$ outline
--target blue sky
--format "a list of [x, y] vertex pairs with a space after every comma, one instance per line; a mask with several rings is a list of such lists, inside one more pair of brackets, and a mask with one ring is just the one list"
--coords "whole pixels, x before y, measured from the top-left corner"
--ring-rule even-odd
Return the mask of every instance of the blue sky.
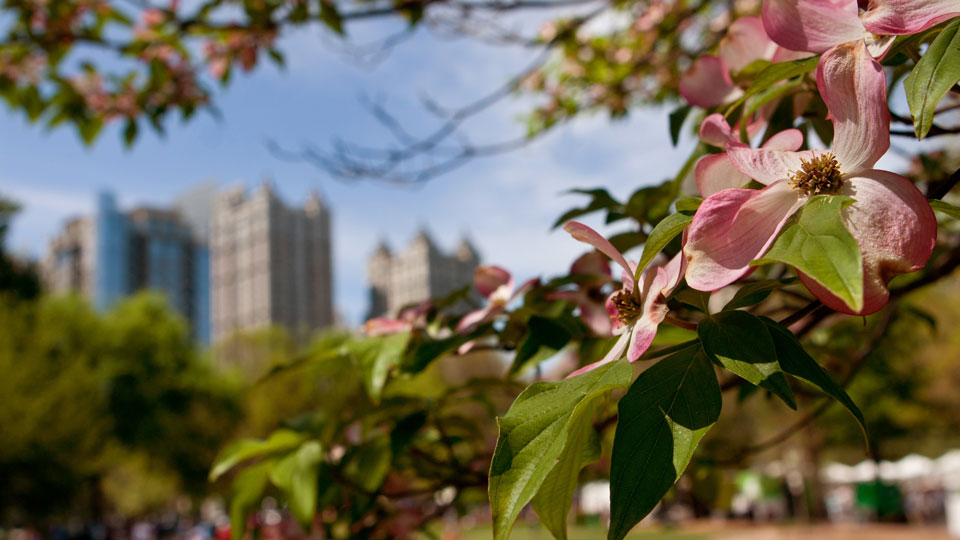
[[[292, 147], [304, 142], [324, 145], [338, 135], [364, 142], [383, 140], [384, 134], [357, 99], [362, 93], [382, 100], [415, 128], [426, 132], [432, 123], [417, 101], [425, 93], [450, 108], [470, 101], [492, 90], [532, 59], [533, 51], [460, 40], [439, 39], [426, 30], [399, 46], [377, 69], [361, 69], [333, 51], [316, 27], [283, 38], [288, 60], [285, 71], [264, 63], [253, 74], [240, 76], [215, 98], [222, 117], [221, 121], [203, 113], [187, 124], [171, 122], [165, 139], [146, 132], [131, 150], [124, 149], [116, 126], [106, 131], [93, 147], [85, 147], [69, 128], [48, 132], [25, 121], [21, 115], [4, 111], [0, 131], [4, 167], [0, 171], [0, 192], [22, 202], [26, 209], [14, 223], [10, 243], [13, 250], [38, 256], [65, 218], [91, 210], [97, 189], [113, 189], [123, 205], [168, 203], [174, 196], [200, 182], [212, 179], [225, 186], [242, 183], [252, 187], [270, 177], [287, 203], [300, 204], [310, 189], [320, 190], [334, 211], [336, 305], [348, 322], [357, 323], [366, 309], [366, 259], [381, 237], [397, 248], [405, 247], [420, 226], [428, 227], [442, 248], [452, 249], [463, 232], [469, 234], [486, 261], [511, 269], [518, 278], [559, 273], [584, 249], [561, 231], [550, 232], [549, 226], [562, 211], [583, 201], [579, 197], [561, 194], [572, 187], [608, 186], [619, 197], [673, 174], [685, 158], [685, 151], [670, 148], [664, 111], [640, 111], [624, 122], [610, 123], [606, 116], [585, 117], [519, 152], [476, 162], [415, 189], [372, 183], [342, 184], [309, 164], [280, 161], [267, 150], [267, 139]], [[529, 104], [513, 100], [467, 124], [477, 142], [501, 140], [522, 132], [515, 116]], [[365, 29], [367, 34], [382, 30], [382, 26]]]

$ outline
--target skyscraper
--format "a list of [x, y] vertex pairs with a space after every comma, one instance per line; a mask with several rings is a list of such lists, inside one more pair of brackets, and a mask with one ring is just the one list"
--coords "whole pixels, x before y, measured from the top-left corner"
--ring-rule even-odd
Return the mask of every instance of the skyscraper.
[[214, 206], [211, 234], [211, 271], [214, 341], [220, 341], [236, 331], [274, 325], [285, 327], [301, 341], [318, 329], [334, 324], [332, 292], [331, 235], [330, 212], [317, 194], [311, 194], [302, 208], [290, 208], [281, 201], [268, 184], [264, 184], [250, 196], [242, 186], [218, 194]]
[[472, 283], [474, 273], [479, 264], [479, 256], [468, 239], [463, 239], [453, 254], [443, 254], [426, 231], [421, 229], [405, 251], [394, 255], [386, 243], [382, 242], [367, 261], [370, 287], [370, 309], [367, 318], [382, 316], [396, 316], [402, 307], [429, 299], [443, 296]]
[[123, 297], [143, 289], [159, 291], [166, 295], [170, 304], [190, 321], [194, 336], [201, 342], [209, 342], [209, 276], [206, 270], [207, 246], [194, 236], [191, 229], [175, 211], [143, 207], [124, 213], [119, 211], [112, 193], [104, 192], [99, 195], [95, 215], [77, 218], [66, 223], [60, 233], [51, 240], [47, 254], [41, 266], [42, 277], [47, 288], [53, 292], [74, 291], [90, 299], [97, 309], [106, 309]]

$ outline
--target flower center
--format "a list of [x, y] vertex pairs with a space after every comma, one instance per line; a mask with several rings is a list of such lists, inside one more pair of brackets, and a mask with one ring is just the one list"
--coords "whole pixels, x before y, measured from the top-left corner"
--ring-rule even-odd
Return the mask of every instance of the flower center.
[[638, 298], [630, 292], [625, 291], [621, 291], [613, 297], [612, 302], [617, 311], [616, 319], [624, 325], [629, 324], [638, 317], [642, 309], [642, 304]]
[[839, 162], [830, 151], [813, 156], [810, 160], [801, 160], [802, 164], [800, 170], [794, 172], [790, 180], [792, 185], [798, 190], [807, 195], [830, 194], [837, 194], [843, 185], [843, 180]]

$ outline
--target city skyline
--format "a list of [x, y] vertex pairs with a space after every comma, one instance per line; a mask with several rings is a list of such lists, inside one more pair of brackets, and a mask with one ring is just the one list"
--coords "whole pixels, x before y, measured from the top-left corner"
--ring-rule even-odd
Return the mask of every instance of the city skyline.
[[[443, 41], [421, 32], [392, 51], [388, 60], [373, 70], [353, 64], [330, 50], [319, 36], [305, 31], [294, 31], [279, 40], [289, 51], [284, 71], [268, 65], [250, 74], [237, 74], [239, 80], [227, 90], [217, 90], [216, 103], [222, 118], [200, 113], [187, 123], [169, 121], [165, 138], [144, 130], [132, 148], [124, 148], [119, 125], [108, 125], [95, 145], [87, 148], [70, 129], [46, 131], [7, 111], [0, 127], [0, 140], [6, 150], [0, 193], [23, 203], [25, 209], [13, 224], [8, 244], [12, 250], [37, 255], [65, 218], [93, 210], [92, 194], [103, 188], [116, 192], [121, 205], [166, 205], [180, 192], [210, 179], [225, 187], [241, 181], [251, 187], [264, 177], [274, 178], [281, 198], [296, 202], [317, 188], [335, 210], [336, 296], [347, 320], [358, 325], [366, 311], [366, 261], [382, 236], [398, 247], [410, 241], [421, 224], [428, 224], [437, 243], [450, 250], [466, 230], [483, 253], [485, 262], [508, 268], [518, 280], [561, 273], [585, 249], [561, 231], [550, 232], [549, 225], [567, 209], [585, 204], [584, 197], [564, 194], [570, 189], [608, 185], [613, 195], [620, 198], [676, 172], [672, 164], [688, 154], [690, 139], [674, 150], [664, 130], [649, 129], [650, 125], [667, 126], [668, 110], [641, 110], [614, 125], [601, 115], [580, 119], [519, 152], [472, 162], [420, 186], [400, 187], [382, 183], [334, 181], [326, 172], [302, 161], [278, 159], [265, 142], [272, 141], [293, 151], [309, 143], [323, 148], [338, 137], [375, 144], [388, 141], [389, 134], [373, 117], [361, 96], [374, 98], [390, 110], [407, 111], [401, 117], [413, 132], [428, 133], [438, 122], [419, 101], [425, 93], [442, 105], [454, 108], [492, 91], [532, 60], [531, 52], [522, 48], [495, 48], [471, 40]], [[531, 103], [512, 99], [472, 120], [467, 127], [477, 142], [501, 140], [525, 129], [516, 116], [530, 109]], [[361, 25], [351, 35], [359, 41], [378, 32]], [[50, 153], [61, 155], [63, 159], [49, 160]]]
[[[296, 211], [297, 205], [289, 208], [272, 180], [263, 179], [257, 187], [234, 183], [225, 187], [209, 180], [201, 182], [178, 194], [166, 204], [152, 205], [117, 202], [123, 198], [108, 190], [90, 194], [96, 202], [93, 212], [69, 216], [61, 223], [57, 233], [48, 239], [48, 247], [36, 260], [46, 269], [50, 267], [59, 245], [86, 235], [91, 237], [84, 276], [80, 278], [64, 274], [59, 285], [52, 284], [52, 275], [46, 276], [50, 292], [61, 293], [69, 289], [89, 298], [98, 309], [105, 309], [114, 301], [139, 289], [156, 290], [167, 295], [172, 306], [190, 319], [189, 313], [197, 308], [185, 308], [183, 299], [170, 294], [163, 283], [153, 287], [143, 283], [131, 289], [113, 267], [95, 273], [92, 268], [104, 257], [95, 248], [101, 234], [95, 226], [98, 218], [113, 222], [121, 220], [124, 227], [129, 228], [131, 223], [144, 221], [148, 216], [168, 217], [183, 225], [181, 235], [204, 246], [204, 269], [198, 271], [207, 273], [208, 286], [198, 288], [205, 291], [205, 323], [194, 331], [202, 343], [216, 342], [228, 335], [217, 331], [215, 322], [215, 284], [213, 280], [213, 233], [216, 229], [217, 199], [248, 203], [264, 193], [283, 209]], [[381, 235], [376, 244], [359, 247], [367, 256], [368, 270], [362, 291], [364, 300], [361, 305], [346, 306], [331, 295], [333, 313], [321, 316], [323, 326], [334, 324], [357, 326], [370, 317], [394, 314], [401, 306], [444, 294], [472, 283], [473, 272], [481, 260], [480, 251], [475, 245], [468, 231], [460, 232], [454, 245], [434, 240], [435, 230], [421, 222], [414, 235], [400, 245], [405, 247], [390, 255], [392, 266], [381, 270], [379, 274], [386, 275], [399, 271], [408, 280], [395, 283], [389, 292], [389, 305], [376, 306], [373, 296], [378, 283], [369, 266], [385, 250], [390, 251], [387, 232]], [[321, 206], [326, 220], [336, 215], [336, 211], [327, 207], [319, 195], [313, 194], [301, 207]], [[358, 319], [344, 319], [344, 311], [364, 314]], [[118, 257], [129, 255], [121, 249], [121, 253], [110, 253], [115, 267]], [[337, 226], [326, 225], [336, 237]], [[425, 279], [421, 287], [417, 277]], [[248, 328], [264, 326], [256, 323]]]

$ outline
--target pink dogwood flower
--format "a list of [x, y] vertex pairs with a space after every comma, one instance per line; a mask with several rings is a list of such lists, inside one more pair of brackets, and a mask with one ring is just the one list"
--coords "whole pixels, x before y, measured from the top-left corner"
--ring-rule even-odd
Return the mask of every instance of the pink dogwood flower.
[[[725, 189], [742, 187], [750, 181], [750, 177], [740, 171], [726, 153], [706, 155], [698, 161], [695, 167], [695, 177], [698, 189], [702, 197], [708, 197]], [[716, 113], [707, 117], [701, 124], [699, 133], [701, 141], [726, 150], [728, 144], [740, 142], [735, 132], [720, 113]], [[774, 135], [763, 144], [762, 148], [767, 150], [796, 151], [803, 145], [803, 135], [798, 129], [788, 129]]]
[[468, 333], [479, 325], [493, 320], [496, 316], [505, 311], [509, 304], [520, 297], [540, 281], [536, 278], [526, 281], [519, 288], [515, 288], [514, 279], [508, 271], [498, 266], [490, 265], [482, 265], [477, 268], [474, 277], [474, 284], [479, 293], [487, 299], [487, 304], [482, 308], [467, 313], [458, 323], [457, 328], [458, 333]]
[[611, 279], [609, 261], [601, 252], [591, 251], [578, 258], [571, 266], [570, 275], [584, 278], [575, 289], [554, 291], [545, 297], [550, 300], [563, 300], [570, 301], [576, 304], [580, 312], [580, 317], [583, 321], [596, 335], [605, 337], [612, 335], [612, 327], [611, 320], [606, 310], [603, 288]]
[[594, 230], [582, 223], [570, 221], [563, 228], [577, 240], [591, 245], [617, 263], [623, 270], [623, 287], [609, 296], [606, 302], [606, 309], [613, 325], [613, 334], [620, 336], [610, 351], [599, 361], [574, 371], [570, 376], [575, 376], [620, 358], [626, 350], [629, 362], [636, 362], [653, 342], [659, 325], [667, 315], [667, 298], [678, 285], [683, 275], [684, 257], [680, 253], [664, 266], [651, 266], [641, 276], [638, 282], [634, 281], [635, 265], [629, 264], [623, 256], [609, 241]]
[[862, 16], [864, 26], [871, 32], [878, 34], [901, 35], [914, 34], [925, 30], [941, 22], [960, 15], [960, 1], [956, 0], [872, 0], [867, 11]]
[[737, 18], [730, 26], [727, 35], [719, 42], [717, 55], [703, 55], [696, 59], [679, 81], [679, 92], [689, 104], [705, 108], [710, 108], [734, 101], [743, 95], [743, 90], [732, 80], [731, 73], [740, 71], [756, 60], [767, 60], [777, 62], [797, 58], [796, 53], [782, 49], [766, 35], [761, 18], [750, 16]]
[[713, 291], [730, 284], [751, 271], [750, 262], [761, 257], [772, 244], [787, 220], [816, 193], [850, 196], [856, 201], [842, 211], [842, 220], [861, 248], [863, 267], [863, 308], [855, 310], [814, 280], [800, 272], [801, 281], [823, 303], [840, 312], [862, 314], [874, 313], [886, 303], [889, 295], [886, 285], [894, 275], [918, 270], [927, 262], [936, 241], [936, 221], [927, 201], [911, 182], [900, 175], [872, 168], [889, 147], [889, 111], [887, 107], [885, 76], [879, 64], [868, 54], [863, 40], [834, 47], [822, 56], [818, 71], [818, 88], [828, 108], [835, 134], [831, 150], [794, 152], [767, 148], [755, 149], [737, 142], [727, 143], [727, 155], [739, 171], [766, 186], [762, 190], [724, 189], [703, 200], [689, 228], [685, 252], [688, 263], [686, 274], [687, 284], [698, 290]]
[[429, 312], [433, 309], [434, 305], [432, 300], [426, 300], [414, 306], [403, 308], [398, 314], [397, 318], [393, 319], [386, 317], [378, 317], [369, 319], [364, 326], [364, 332], [367, 336], [372, 337], [387, 335], [424, 328], [426, 325], [426, 319]]
[[960, 14], [960, 0], [871, 0], [865, 3], [867, 9], [861, 9], [858, 0], [764, 0], [762, 12], [763, 25], [771, 39], [783, 47], [791, 50], [821, 53], [841, 43], [864, 40], [871, 55], [878, 59], [887, 52], [895, 36], [918, 33], [938, 23]]

